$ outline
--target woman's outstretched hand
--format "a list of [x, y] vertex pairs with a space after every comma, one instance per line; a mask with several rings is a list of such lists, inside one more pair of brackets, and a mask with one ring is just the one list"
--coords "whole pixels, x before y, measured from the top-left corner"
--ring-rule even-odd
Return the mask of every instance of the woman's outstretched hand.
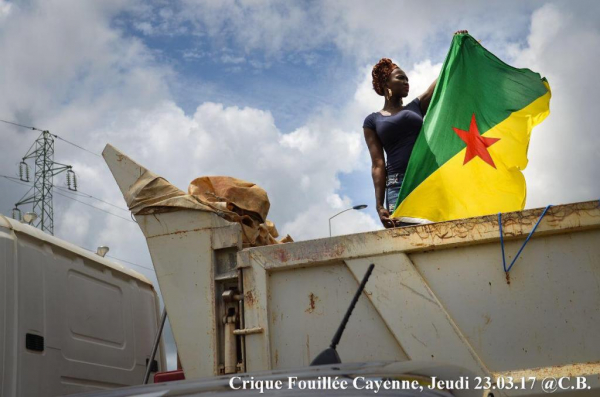
[[468, 34], [468, 31], [466, 30], [459, 30], [455, 32], [454, 35], [461, 34]]

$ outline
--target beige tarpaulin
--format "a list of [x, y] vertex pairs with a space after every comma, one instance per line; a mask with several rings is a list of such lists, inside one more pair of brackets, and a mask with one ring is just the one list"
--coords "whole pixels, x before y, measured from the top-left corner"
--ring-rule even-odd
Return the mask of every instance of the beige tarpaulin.
[[231, 177], [200, 177], [190, 183], [187, 194], [171, 184], [165, 179], [147, 170], [131, 187], [125, 197], [128, 206], [134, 215], [140, 215], [189, 209], [213, 212], [231, 222], [241, 223], [243, 235], [243, 243], [245, 247], [284, 243], [293, 241], [289, 235], [278, 242], [275, 238], [279, 236], [275, 226], [271, 221], [266, 219], [270, 206], [267, 194], [264, 190], [255, 184]]

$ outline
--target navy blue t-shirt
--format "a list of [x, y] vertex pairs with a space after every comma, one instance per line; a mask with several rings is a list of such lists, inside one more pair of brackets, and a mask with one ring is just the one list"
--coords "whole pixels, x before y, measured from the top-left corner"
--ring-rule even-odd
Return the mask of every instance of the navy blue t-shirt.
[[371, 129], [376, 132], [383, 146], [387, 158], [386, 169], [388, 175], [396, 173], [404, 174], [413, 148], [423, 123], [423, 115], [420, 108], [420, 102], [417, 97], [399, 112], [390, 116], [385, 116], [378, 112], [372, 113], [365, 118], [363, 127]]

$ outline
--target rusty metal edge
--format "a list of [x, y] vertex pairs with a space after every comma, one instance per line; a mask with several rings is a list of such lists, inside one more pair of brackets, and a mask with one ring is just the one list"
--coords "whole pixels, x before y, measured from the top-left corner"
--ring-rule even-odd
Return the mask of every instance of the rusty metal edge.
[[[412, 253], [452, 248], [457, 246], [481, 244], [499, 240], [499, 228], [497, 215], [483, 216], [402, 228], [384, 230], [277, 245], [249, 248], [243, 250], [238, 253], [238, 268], [249, 267], [252, 261], [257, 262], [266, 269], [274, 272], [279, 268], [299, 267], [367, 256], [376, 256], [396, 252]], [[539, 225], [533, 237], [600, 228], [600, 206], [598, 200], [551, 207]], [[502, 214], [504, 239], [508, 241], [526, 237], [538, 220], [544, 208], [533, 209]]]

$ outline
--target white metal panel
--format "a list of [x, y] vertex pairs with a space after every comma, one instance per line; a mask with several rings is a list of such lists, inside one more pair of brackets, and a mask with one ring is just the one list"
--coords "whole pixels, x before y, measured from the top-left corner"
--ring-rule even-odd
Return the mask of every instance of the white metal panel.
[[[411, 254], [411, 258], [423, 276], [477, 353], [493, 372], [600, 361], [600, 355], [600, 255], [600, 229], [596, 229], [531, 239], [510, 273], [510, 284], [508, 284], [503, 270], [499, 245], [493, 244], [457, 248], [453, 250]], [[507, 260], [511, 261], [521, 245], [521, 240], [506, 243]]]
[[[269, 287], [269, 322], [272, 368], [289, 368], [307, 366], [322, 351], [328, 347], [347, 310], [358, 287], [362, 274], [357, 280], [342, 261], [319, 267], [313, 267], [267, 273]], [[358, 301], [338, 347], [339, 354], [343, 362], [388, 361], [406, 361], [408, 357], [390, 331], [373, 305], [364, 293]]]
[[17, 393], [22, 396], [37, 396], [42, 394], [44, 371], [44, 353], [25, 350], [25, 337], [27, 333], [42, 336], [46, 336], [45, 317], [45, 294], [44, 275], [45, 271], [44, 264], [53, 261], [52, 253], [43, 249], [39, 250], [29, 249], [24, 238], [17, 241], [19, 254], [17, 263], [18, 283], [17, 306], [18, 310], [18, 335], [17, 342], [19, 347], [18, 366], [18, 386]]
[[4, 336], [0, 338], [0, 396], [4, 395], [3, 391], [4, 385], [9, 383], [6, 379], [7, 371], [5, 373], [5, 360], [7, 360], [6, 343], [7, 345], [6, 326], [6, 321], [9, 292], [7, 286], [9, 280], [7, 280], [8, 275], [7, 272], [8, 264], [13, 262], [12, 253], [12, 239], [8, 238], [0, 227], [0, 334]]
[[4, 397], [16, 395], [17, 382], [17, 367], [16, 363], [17, 351], [17, 330], [16, 290], [18, 282], [15, 263], [17, 254], [15, 249], [16, 243], [12, 233], [6, 229], [0, 226], [0, 396]]
[[[149, 283], [135, 272], [121, 271], [118, 265], [79, 249], [71, 249], [72, 245], [5, 218], [0, 220], [0, 295], [0, 346], [4, 346], [0, 371], [1, 397], [51, 395], [62, 395], [77, 392], [119, 387], [141, 383], [158, 323], [158, 296]], [[25, 333], [44, 336], [44, 352], [37, 352], [25, 349]], [[156, 358], [164, 369], [165, 359], [162, 355]], [[146, 308], [138, 313], [138, 308]]]
[[[87, 275], [78, 271], [70, 270], [67, 273], [67, 287], [68, 295], [66, 312], [67, 324], [74, 338], [94, 341], [98, 343], [123, 348], [125, 342], [124, 309], [123, 305], [124, 301], [123, 292], [119, 286]], [[65, 352], [65, 356], [70, 356]]]
[[429, 359], [433, 362], [461, 362], [463, 367], [467, 368], [482, 376], [489, 376], [488, 370], [475, 353], [429, 286], [406, 254], [398, 253], [372, 258], [348, 260], [345, 262], [358, 280], [363, 276], [371, 262], [377, 264], [365, 288], [365, 295], [371, 302], [396, 339], [407, 353], [409, 358], [415, 360], [424, 360]]
[[132, 306], [132, 289], [130, 284], [125, 280], [114, 279], [111, 274], [95, 274], [87, 269], [83, 270], [69, 270], [64, 273], [62, 282], [67, 292], [64, 311], [65, 325], [68, 331], [63, 336], [62, 354], [68, 361], [104, 365], [115, 369], [132, 370], [136, 365], [134, 346], [131, 342], [135, 339]]
[[[144, 215], [136, 217], [142, 229], [152, 235], [146, 238], [179, 353], [179, 357], [189, 379], [216, 374], [215, 298], [213, 277], [213, 263], [210, 229], [192, 230], [185, 227], [195, 216], [208, 214], [191, 211], [181, 211], [155, 215]], [[160, 226], [170, 224], [168, 231]]]
[[[215, 271], [216, 261], [214, 250], [230, 247], [241, 248], [241, 225], [229, 223], [212, 212], [186, 210], [145, 215], [137, 215], [136, 219], [146, 238], [177, 346], [180, 359], [187, 379], [191, 379], [218, 374], [218, 344], [216, 332], [218, 319], [215, 300], [221, 298], [216, 296], [215, 283]], [[144, 174], [147, 170], [108, 144], [103, 155], [124, 196], [140, 175]]]
[[244, 325], [245, 329], [254, 329], [262, 331], [245, 336], [245, 341], [246, 353], [245, 357], [246, 371], [258, 371], [268, 369], [272, 369], [270, 342], [270, 333], [271, 327], [268, 326], [268, 303], [269, 285], [267, 281], [268, 275], [261, 262], [256, 261], [251, 264], [252, 268], [243, 269], [244, 300]]

